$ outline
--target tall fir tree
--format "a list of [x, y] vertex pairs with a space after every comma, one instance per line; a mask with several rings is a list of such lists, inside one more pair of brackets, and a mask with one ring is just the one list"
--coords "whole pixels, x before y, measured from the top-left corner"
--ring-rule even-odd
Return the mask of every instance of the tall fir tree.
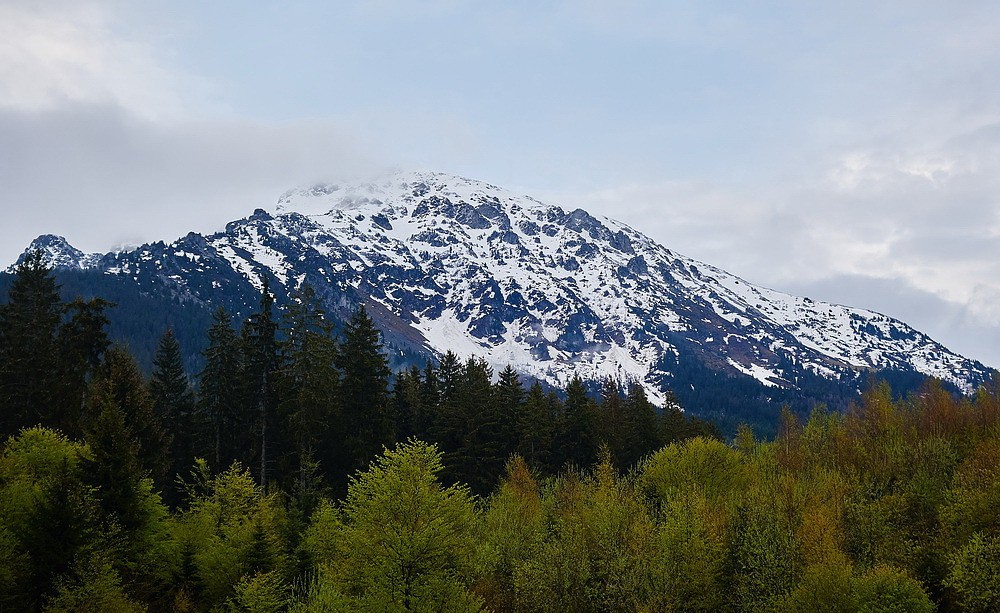
[[237, 457], [237, 446], [240, 441], [240, 428], [237, 419], [240, 402], [241, 359], [240, 342], [228, 313], [221, 307], [213, 313], [213, 322], [208, 332], [208, 346], [204, 352], [205, 365], [199, 376], [198, 405], [202, 418], [207, 425], [207, 431], [200, 439], [202, 448], [215, 473], [223, 472]]
[[286, 435], [290, 444], [282, 463], [286, 473], [294, 472], [298, 491], [304, 493], [310, 481], [310, 471], [315, 467], [321, 447], [330, 437], [330, 427], [338, 412], [339, 373], [336, 368], [337, 345], [332, 336], [332, 326], [326, 319], [312, 288], [306, 285], [294, 298], [284, 314], [286, 340], [284, 344], [285, 360], [280, 372], [281, 402], [279, 407]]
[[602, 383], [599, 410], [597, 443], [606, 445], [614, 465], [618, 467], [626, 466], [624, 457], [627, 440], [629, 436], [625, 402], [622, 397], [619, 382], [608, 376]]
[[512, 366], [508, 365], [499, 375], [493, 394], [495, 408], [499, 427], [498, 436], [502, 443], [500, 451], [504, 458], [505, 466], [508, 457], [516, 451], [517, 421], [521, 411], [521, 406], [524, 401], [525, 392], [519, 376]]
[[420, 368], [413, 366], [396, 374], [392, 389], [393, 409], [396, 420], [396, 440], [406, 440], [413, 437], [426, 441], [427, 432], [425, 423], [426, 419], [422, 399], [421, 386], [422, 382]]
[[596, 413], [594, 400], [588, 395], [586, 384], [576, 375], [567, 386], [564, 408], [555, 437], [556, 456], [560, 465], [570, 464], [579, 467], [585, 467], [594, 463], [597, 456], [597, 442], [595, 438]]
[[626, 422], [626, 437], [621, 466], [625, 468], [637, 465], [642, 458], [655, 451], [665, 443], [662, 438], [661, 420], [655, 406], [648, 398], [643, 387], [638, 382], [633, 382], [630, 386], [625, 400]]
[[100, 298], [85, 300], [78, 298], [64, 306], [66, 317], [59, 330], [58, 341], [60, 381], [58, 391], [59, 417], [55, 425], [71, 436], [81, 435], [83, 431], [83, 417], [86, 407], [86, 396], [90, 380], [100, 365], [104, 354], [111, 344], [106, 329], [109, 323], [105, 310], [116, 305]]
[[[170, 454], [170, 466], [167, 472], [168, 478], [173, 479], [177, 474], [185, 475], [192, 468], [197, 448], [197, 440], [203, 428], [199, 421], [193, 389], [183, 367], [181, 347], [172, 330], [168, 329], [161, 338], [154, 358], [149, 387], [154, 411], [171, 441]], [[173, 506], [179, 501], [174, 488], [168, 488], [164, 490], [164, 498]]]
[[147, 384], [131, 354], [121, 346], [113, 346], [108, 350], [92, 384], [92, 388], [88, 395], [88, 425], [100, 415], [106, 404], [111, 403], [121, 411], [138, 445], [138, 459], [142, 469], [151, 475], [156, 486], [161, 491], [172, 486], [172, 478], [168, 474], [171, 439], [155, 411], [152, 399]]
[[523, 402], [519, 406], [516, 424], [517, 453], [533, 468], [549, 471], [554, 470], [551, 454], [554, 432], [554, 417], [557, 412], [553, 404], [558, 402], [557, 398], [547, 395], [539, 382], [535, 381], [530, 387]]
[[362, 305], [355, 313], [345, 326], [342, 343], [338, 351], [337, 365], [342, 374], [341, 385], [342, 428], [344, 433], [344, 468], [351, 472], [364, 466], [382, 450], [383, 446], [391, 444], [394, 433], [394, 420], [391, 416], [388, 389], [390, 370], [381, 346], [380, 333]]
[[262, 276], [261, 300], [259, 310], [248, 318], [243, 327], [244, 384], [253, 417], [257, 473], [259, 483], [266, 492], [269, 472], [271, 468], [269, 454], [276, 423], [275, 375], [280, 366], [277, 333], [278, 327], [274, 311], [274, 298], [270, 291], [268, 277]]
[[17, 432], [22, 428], [37, 424], [52, 425], [56, 412], [59, 370], [57, 332], [62, 316], [62, 307], [58, 286], [50, 268], [44, 264], [40, 250], [27, 255], [16, 268], [7, 303], [0, 306], [0, 435], [6, 436]]

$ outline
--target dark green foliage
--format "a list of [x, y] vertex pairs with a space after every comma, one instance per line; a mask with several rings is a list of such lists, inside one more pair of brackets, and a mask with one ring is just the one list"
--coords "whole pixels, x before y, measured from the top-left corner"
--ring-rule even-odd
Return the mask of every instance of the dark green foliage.
[[128, 350], [116, 346], [109, 350], [96, 374], [88, 396], [88, 417], [84, 428], [90, 430], [92, 421], [97, 419], [108, 403], [121, 412], [137, 444], [137, 454], [140, 468], [150, 475], [159, 489], [170, 486], [174, 476], [168, 473], [170, 469], [169, 452], [172, 441], [155, 410], [147, 384]]
[[[149, 387], [154, 412], [171, 442], [169, 453], [170, 466], [166, 477], [172, 482], [175, 476], [187, 472], [199, 450], [198, 442], [203, 436], [205, 429], [200, 413], [196, 411], [196, 403], [193, 389], [184, 370], [181, 349], [172, 331], [168, 329], [161, 338], [154, 362]], [[164, 492], [172, 506], [177, 504], [176, 490], [165, 487]]]
[[585, 384], [579, 377], [573, 377], [566, 389], [566, 397], [561, 414], [557, 423], [557, 430], [555, 436], [556, 461], [559, 466], [569, 465], [581, 467], [593, 464], [596, 459], [599, 442], [597, 405], [588, 394]]
[[306, 287], [295, 302], [291, 304], [285, 314], [284, 364], [279, 373], [279, 412], [283, 426], [280, 430], [292, 444], [282, 456], [285, 477], [295, 472], [296, 490], [302, 495], [307, 495], [310, 471], [316, 468], [317, 457], [329, 457], [329, 452], [321, 453], [324, 446], [328, 446], [333, 436], [332, 426], [337, 422], [339, 414], [339, 373], [336, 367], [337, 347], [332, 335], [332, 327], [327, 323], [311, 288]]
[[38, 424], [51, 425], [61, 417], [58, 405], [59, 348], [57, 334], [62, 315], [62, 307], [56, 283], [50, 269], [43, 265], [41, 251], [28, 255], [16, 269], [7, 303], [0, 306], [0, 435], [12, 434], [25, 427]]
[[208, 331], [208, 345], [204, 356], [205, 366], [199, 377], [198, 407], [207, 425], [206, 435], [200, 439], [201, 446], [214, 471], [221, 471], [241, 455], [242, 433], [248, 425], [240, 422], [242, 366], [239, 341], [230, 317], [224, 309], [220, 308], [215, 312], [212, 325]]
[[391, 415], [388, 388], [390, 371], [385, 357], [381, 350], [380, 333], [362, 306], [348, 322], [343, 333], [343, 339], [337, 355], [336, 364], [341, 374], [340, 402], [341, 410], [340, 428], [343, 435], [343, 451], [341, 468], [350, 471], [363, 467], [386, 445], [392, 442], [395, 429], [395, 421]]
[[554, 396], [545, 393], [537, 381], [531, 385], [523, 402], [519, 405], [515, 425], [516, 452], [522, 456], [529, 465], [543, 468], [549, 471], [555, 470], [552, 459], [552, 450], [558, 401]]
[[242, 422], [252, 424], [254, 458], [243, 456], [243, 460], [256, 465], [258, 482], [266, 489], [274, 458], [272, 447], [277, 433], [276, 429], [277, 421], [275, 408], [277, 404], [276, 378], [280, 363], [277, 334], [278, 326], [274, 311], [274, 298], [270, 292], [269, 282], [266, 276], [262, 276], [261, 300], [259, 310], [247, 319], [242, 330], [243, 374], [243, 400], [241, 409], [244, 415]]
[[29, 563], [27, 580], [22, 591], [27, 597], [27, 601], [36, 603], [55, 592], [57, 578], [69, 571], [76, 559], [86, 559], [100, 549], [105, 535], [101, 529], [101, 517], [92, 488], [84, 484], [77, 469], [64, 459], [51, 482], [45, 485], [25, 523], [27, 527], [21, 541], [27, 547]]
[[94, 298], [88, 301], [78, 298], [64, 306], [66, 318], [60, 328], [58, 337], [59, 359], [58, 418], [54, 424], [65, 432], [78, 433], [82, 431], [88, 385], [91, 377], [99, 366], [110, 343], [105, 329], [109, 322], [105, 311], [114, 305], [100, 298]]
[[[39, 420], [82, 430], [85, 445], [44, 428], [27, 429], [6, 441], [0, 461], [0, 607], [5, 610], [348, 611], [671, 611], [986, 611], [996, 609], [1000, 528], [1000, 384], [963, 399], [932, 382], [908, 399], [894, 398], [888, 385], [874, 386], [846, 413], [816, 407], [806, 419], [794, 405], [782, 413], [777, 441], [758, 440], [744, 427], [732, 446], [723, 441], [713, 424], [688, 415], [671, 395], [663, 408], [651, 403], [640, 386], [606, 381], [601, 389], [575, 378], [562, 393], [534, 383], [526, 390], [512, 367], [495, 376], [486, 361], [447, 353], [438, 364], [398, 372], [388, 393], [390, 374], [376, 327], [361, 308], [338, 339], [308, 286], [283, 307], [275, 306], [265, 281], [259, 307], [236, 336], [229, 315], [220, 309], [209, 331], [197, 403], [193, 402], [177, 337], [163, 335], [148, 384], [127, 349], [106, 346], [104, 302], [61, 304], [46, 270], [41, 268], [25, 271], [24, 286], [34, 283], [36, 320], [26, 319], [28, 290], [0, 312], [6, 352], [37, 332], [40, 346], [51, 343], [55, 378], [28, 368], [35, 385], [55, 380]], [[174, 473], [190, 474], [168, 513], [158, 492], [172, 494]], [[431, 441], [410, 441], [386, 452], [393, 439], [416, 434]]]

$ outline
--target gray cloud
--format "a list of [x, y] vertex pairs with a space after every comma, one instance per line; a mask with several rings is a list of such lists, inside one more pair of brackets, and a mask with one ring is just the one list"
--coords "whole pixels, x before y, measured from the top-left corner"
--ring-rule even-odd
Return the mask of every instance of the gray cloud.
[[333, 122], [311, 121], [272, 123], [245, 121], [197, 121], [157, 123], [141, 119], [114, 105], [69, 104], [59, 109], [35, 112], [0, 110], [0, 208], [4, 216], [0, 261], [11, 262], [24, 247], [27, 238], [43, 233], [61, 233], [83, 250], [103, 251], [121, 243], [173, 238], [192, 230], [210, 231], [233, 219], [247, 215], [255, 207], [268, 207], [289, 187], [318, 180], [331, 180], [378, 170], [374, 158], [343, 127]]

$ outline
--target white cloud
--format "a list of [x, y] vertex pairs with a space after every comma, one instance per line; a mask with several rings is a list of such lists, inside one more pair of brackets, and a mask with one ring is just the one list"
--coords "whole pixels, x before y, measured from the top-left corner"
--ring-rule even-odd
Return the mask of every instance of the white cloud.
[[154, 30], [134, 28], [121, 20], [122, 6], [113, 1], [83, 0], [60, 2], [42, 0], [38, 2], [7, 2], [0, 5], [0, 107], [22, 110], [52, 110], [68, 103], [115, 104], [138, 116], [153, 118], [177, 115], [185, 106], [185, 97], [205, 85], [194, 78], [169, 69], [155, 54], [153, 42], [139, 39], [136, 34], [156, 37]]

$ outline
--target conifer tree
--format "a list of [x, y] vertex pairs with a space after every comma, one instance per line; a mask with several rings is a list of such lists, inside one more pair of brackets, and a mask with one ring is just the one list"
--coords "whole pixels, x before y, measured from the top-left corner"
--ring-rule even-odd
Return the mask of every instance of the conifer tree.
[[153, 401], [145, 381], [134, 359], [127, 350], [119, 346], [113, 346], [106, 354], [103, 363], [98, 371], [89, 394], [88, 411], [91, 420], [98, 418], [106, 404], [111, 404], [121, 411], [138, 445], [138, 458], [141, 468], [149, 473], [158, 489], [162, 490], [171, 485], [167, 473], [171, 441], [153, 407]]
[[492, 370], [484, 360], [469, 357], [464, 366], [456, 393], [457, 401], [454, 405], [455, 410], [447, 423], [454, 430], [453, 437], [460, 441], [458, 448], [445, 455], [446, 473], [458, 482], [467, 484], [473, 491], [484, 494], [490, 491], [503, 471], [507, 458], [504, 452], [507, 442], [501, 440], [501, 426], [493, 396], [492, 380]]
[[332, 326], [327, 322], [311, 287], [305, 286], [289, 306], [284, 316], [286, 324], [285, 359], [280, 375], [282, 401], [279, 408], [292, 449], [289, 449], [297, 475], [297, 490], [304, 494], [308, 486], [310, 470], [315, 466], [319, 449], [330, 437], [330, 426], [338, 412], [339, 373], [336, 368], [337, 347], [332, 335]]
[[[194, 394], [187, 376], [184, 370], [180, 346], [172, 330], [168, 329], [161, 338], [153, 363], [153, 370], [149, 386], [154, 411], [172, 442], [170, 453], [171, 466], [167, 469], [167, 476], [172, 480], [176, 474], [185, 474], [193, 464], [201, 427], [198, 421]], [[172, 487], [164, 490], [170, 503], [177, 503]]]
[[428, 361], [422, 373], [420, 381], [420, 404], [422, 408], [422, 413], [419, 417], [416, 429], [422, 433], [422, 440], [428, 441], [432, 440], [432, 429], [440, 404], [440, 393], [438, 375], [433, 363]]
[[494, 402], [499, 424], [498, 437], [502, 444], [500, 451], [505, 464], [510, 455], [516, 452], [517, 420], [520, 413], [525, 394], [519, 375], [512, 366], [508, 365], [499, 375], [498, 380], [494, 388]]
[[58, 368], [57, 340], [56, 335], [62, 313], [58, 286], [50, 268], [43, 263], [41, 250], [27, 255], [16, 268], [7, 303], [0, 306], [0, 435], [14, 434], [22, 428], [37, 424], [52, 425], [56, 399]]
[[586, 467], [596, 460], [597, 443], [595, 439], [595, 402], [589, 397], [585, 384], [578, 376], [574, 376], [567, 387], [563, 414], [555, 438], [555, 446], [560, 464], [570, 464], [580, 467]]
[[633, 382], [630, 386], [624, 404], [626, 419], [625, 443], [621, 460], [624, 468], [636, 465], [644, 456], [655, 451], [664, 443], [661, 439], [661, 433], [658, 414], [654, 405], [648, 398], [643, 387], [639, 383]]
[[23, 540], [30, 545], [28, 580], [25, 591], [37, 610], [44, 599], [55, 592], [57, 579], [71, 568], [75, 560], [87, 558], [103, 547], [104, 539], [99, 522], [99, 511], [91, 488], [81, 481], [79, 470], [64, 460], [51, 483], [44, 490], [27, 523], [27, 532]]
[[390, 413], [388, 382], [390, 372], [386, 358], [382, 351], [380, 333], [362, 305], [355, 313], [345, 326], [342, 343], [337, 354], [337, 365], [341, 373], [342, 428], [344, 433], [345, 469], [349, 472], [364, 466], [386, 445], [392, 442], [394, 431], [394, 421]]
[[199, 392], [198, 396], [199, 410], [208, 428], [207, 436], [202, 441], [202, 447], [208, 451], [207, 458], [211, 461], [213, 471], [220, 472], [229, 466], [237, 457], [236, 446], [238, 439], [237, 417], [240, 395], [241, 362], [239, 341], [228, 313], [221, 307], [213, 313], [213, 322], [208, 332], [208, 346], [204, 353], [205, 365], [199, 377]]
[[516, 429], [517, 451], [531, 467], [538, 469], [551, 470], [551, 454], [554, 431], [552, 400], [556, 400], [545, 394], [540, 383], [536, 380], [530, 387], [523, 403], [521, 403], [516, 422]]
[[73, 435], [82, 434], [82, 421], [86, 406], [86, 395], [89, 382], [101, 363], [104, 354], [111, 344], [105, 329], [109, 323], [105, 310], [116, 305], [98, 297], [87, 301], [78, 298], [63, 307], [68, 319], [60, 326], [58, 337], [59, 365], [60, 380], [58, 401], [60, 409], [55, 425], [68, 434]]
[[279, 367], [279, 359], [277, 335], [277, 323], [274, 312], [274, 299], [270, 292], [267, 276], [262, 276], [261, 300], [259, 311], [248, 318], [243, 327], [244, 379], [247, 398], [251, 399], [254, 427], [258, 480], [266, 492], [269, 470], [269, 453], [275, 428], [275, 374]]
[[104, 387], [97, 391], [94, 400], [100, 411], [88, 426], [86, 437], [91, 455], [83, 459], [81, 466], [85, 482], [93, 488], [94, 496], [100, 502], [102, 531], [112, 544], [111, 555], [114, 566], [121, 571], [128, 583], [150, 590], [155, 582], [153, 569], [165, 561], [167, 546], [164, 520], [167, 512], [153, 490], [153, 483], [139, 462], [140, 442], [126, 422], [126, 416], [111, 394], [111, 389]]
[[626, 412], [625, 402], [621, 395], [619, 383], [608, 376], [602, 383], [599, 411], [600, 417], [597, 424], [599, 427], [598, 442], [607, 446], [615, 466], [626, 467], [626, 447], [629, 442], [629, 425]]
[[421, 372], [418, 367], [414, 366], [398, 373], [393, 385], [392, 393], [394, 412], [396, 419], [396, 440], [405, 440], [411, 437], [426, 440], [427, 431], [424, 426], [425, 412], [422, 402], [421, 385]]

